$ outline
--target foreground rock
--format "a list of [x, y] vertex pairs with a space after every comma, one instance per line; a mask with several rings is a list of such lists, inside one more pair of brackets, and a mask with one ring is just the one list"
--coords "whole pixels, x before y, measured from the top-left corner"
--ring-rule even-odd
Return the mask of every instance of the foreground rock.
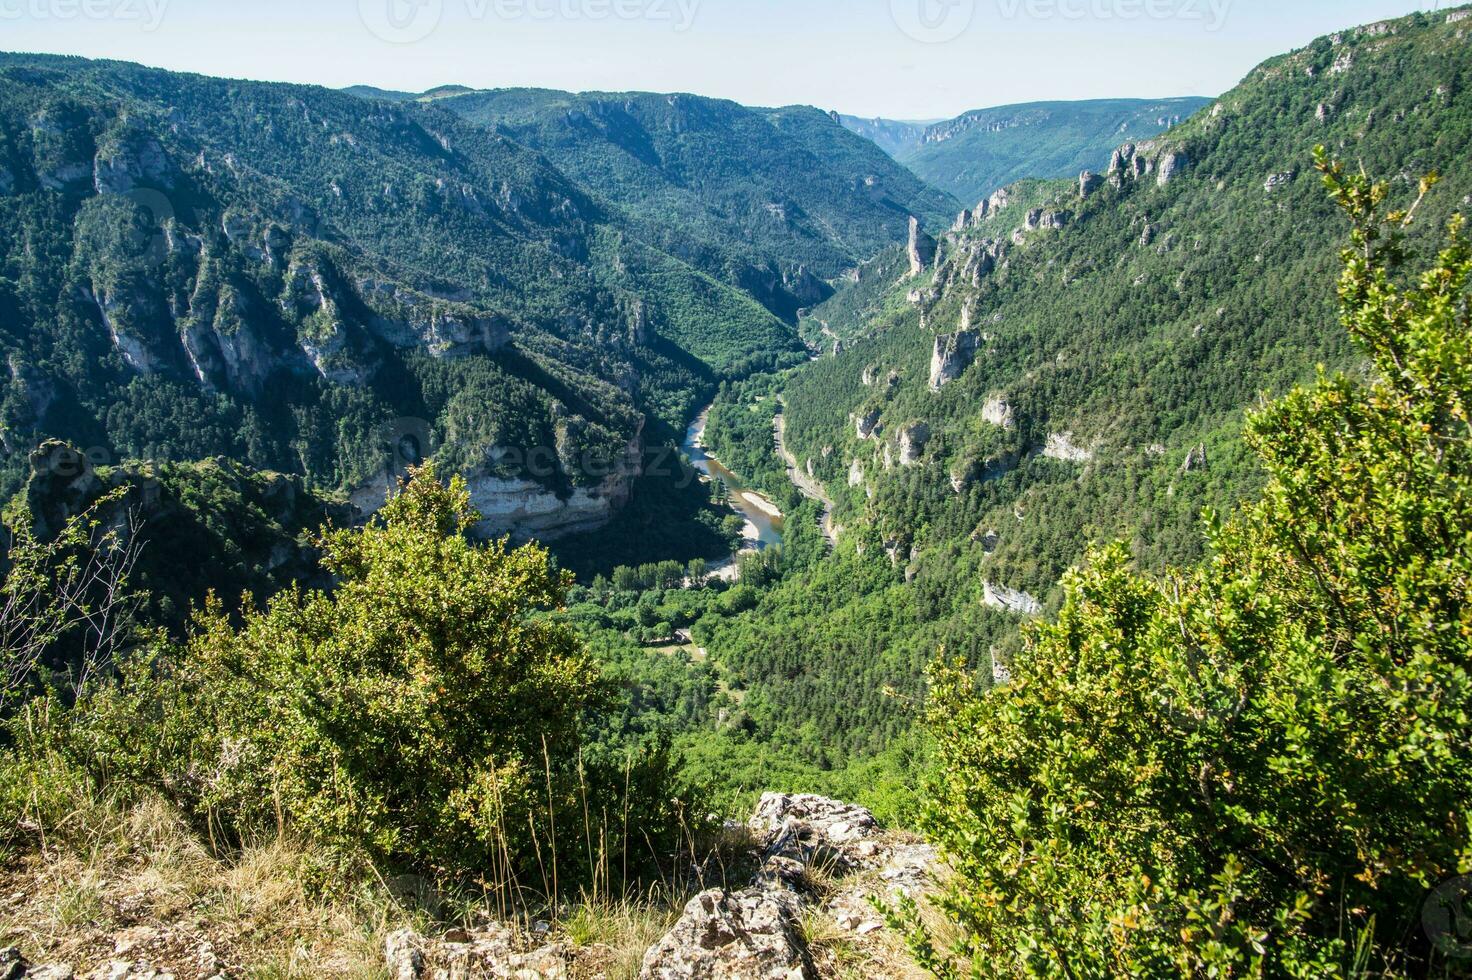
[[429, 939], [407, 928], [391, 933], [385, 940], [385, 964], [391, 980], [476, 980], [480, 978], [513, 978], [520, 980], [543, 978], [555, 979], [568, 977], [570, 957], [568, 949], [563, 944], [552, 944], [530, 949], [523, 948], [509, 928], [494, 922], [471, 930], [452, 930], [439, 939]]
[[732, 894], [720, 889], [706, 890], [690, 901], [673, 929], [646, 953], [640, 977], [670, 980], [811, 980], [818, 975], [808, 956], [802, 934], [799, 903], [796, 894], [755, 885]]
[[36, 964], [29, 962], [16, 947], [0, 948], [0, 980], [153, 980], [222, 980], [231, 973], [208, 940], [187, 930], [149, 926], [135, 926], [111, 936], [112, 956], [102, 964], [84, 973], [77, 973], [70, 963]]
[[741, 890], [710, 889], [690, 900], [677, 924], [644, 956], [640, 980], [814, 980], [822, 974], [802, 929], [804, 912], [819, 911], [829, 916], [839, 929], [860, 938], [883, 929], [883, 922], [868, 901], [876, 891], [890, 898], [916, 894], [927, 889], [936, 858], [932, 848], [886, 836], [868, 809], [813, 795], [768, 793], [763, 796], [748, 825], [762, 846], [762, 861], [750, 884]]

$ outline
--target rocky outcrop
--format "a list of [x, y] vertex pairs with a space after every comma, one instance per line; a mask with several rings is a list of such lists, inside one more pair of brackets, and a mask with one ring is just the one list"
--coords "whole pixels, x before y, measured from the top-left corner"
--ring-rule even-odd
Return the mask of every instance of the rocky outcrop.
[[1015, 427], [1015, 415], [1013, 407], [1003, 398], [999, 396], [993, 396], [984, 403], [982, 410], [982, 419], [989, 423], [1009, 430]]
[[[761, 863], [749, 886], [739, 890], [708, 889], [689, 901], [675, 926], [645, 954], [639, 980], [816, 980], [818, 972], [805, 940], [802, 922], [805, 911], [827, 914], [839, 929], [858, 937], [883, 929], [883, 922], [867, 901], [872, 888], [845, 880], [860, 873], [872, 873], [889, 899], [916, 895], [929, 888], [937, 854], [930, 847], [887, 838], [868, 809], [813, 795], [766, 793], [747, 825], [761, 846]], [[819, 866], [834, 884], [821, 895], [811, 884], [808, 868]]]
[[1025, 592], [990, 583], [985, 581], [982, 603], [988, 607], [1012, 614], [1031, 617], [1041, 614], [1042, 610], [1041, 604], [1037, 599]]
[[126, 132], [114, 137], [99, 148], [94, 159], [93, 173], [94, 187], [98, 194], [127, 194], [140, 184], [147, 184], [169, 188], [173, 187], [175, 180], [174, 168], [160, 143], [146, 134]]
[[993, 687], [999, 687], [1011, 682], [1011, 676], [1010, 667], [998, 657], [996, 648], [992, 647], [989, 652], [989, 656], [992, 666]]
[[803, 941], [800, 906], [794, 893], [754, 886], [735, 892], [713, 889], [702, 892], [689, 901], [674, 927], [645, 956], [639, 976], [642, 980], [816, 980], [817, 974]]
[[1100, 175], [1086, 169], [1079, 175], [1079, 199], [1086, 199], [1101, 187], [1105, 179]]
[[[508, 460], [519, 459], [521, 454], [499, 447], [492, 447], [483, 454], [487, 462], [465, 474], [471, 505], [483, 518], [474, 530], [479, 537], [494, 538], [509, 535], [514, 541], [551, 540], [602, 528], [629, 502], [635, 481], [642, 471], [642, 426], [618, 457], [599, 469], [607, 471], [595, 484], [578, 485], [560, 494], [525, 472], [504, 472]], [[360, 517], [375, 513], [397, 489], [405, 464], [418, 461], [395, 459], [349, 495]], [[517, 469], [557, 465], [558, 454], [531, 450]]]
[[1264, 193], [1271, 193], [1280, 188], [1288, 185], [1292, 183], [1296, 176], [1296, 172], [1292, 171], [1287, 171], [1276, 173], [1269, 176], [1264, 183]]
[[898, 434], [899, 448], [900, 455], [899, 460], [901, 466], [912, 466], [919, 462], [931, 437], [931, 431], [928, 425], [922, 422], [916, 422], [903, 427]]
[[1181, 471], [1182, 475], [1205, 469], [1207, 465], [1207, 452], [1203, 442], [1189, 450], [1182, 464]]
[[937, 244], [935, 240], [921, 228], [918, 219], [912, 216], [909, 222], [909, 236], [907, 249], [910, 265], [909, 275], [912, 277], [920, 275], [930, 264], [935, 259]]
[[1163, 187], [1169, 183], [1185, 169], [1189, 161], [1187, 154], [1181, 150], [1164, 151], [1159, 160], [1157, 175], [1157, 185]]
[[112, 288], [95, 284], [83, 294], [92, 301], [114, 347], [128, 367], [140, 374], [153, 374], [161, 370], [168, 360], [167, 352], [158, 349], [157, 338], [149, 328], [166, 318], [151, 295], [132, 285], [122, 284]]
[[881, 415], [880, 409], [873, 408], [862, 411], [855, 416], [855, 428], [857, 438], [861, 440], [868, 439], [878, 431]]
[[974, 361], [982, 341], [981, 333], [976, 330], [964, 329], [952, 334], [939, 335], [935, 338], [930, 368], [929, 386], [932, 391], [937, 392], [945, 385], [959, 377]]
[[1002, 242], [992, 239], [980, 239], [963, 243], [959, 277], [961, 281], [976, 286], [980, 285], [983, 277], [993, 272], [997, 267], [1003, 256], [1005, 247]]
[[519, 941], [511, 929], [498, 923], [490, 922], [470, 930], [453, 929], [438, 938], [429, 939], [410, 929], [393, 932], [385, 939], [384, 950], [385, 967], [391, 980], [468, 980], [484, 978], [541, 978], [555, 980], [568, 977], [571, 959], [567, 947], [559, 943], [534, 947]]
[[1048, 230], [1056, 230], [1064, 227], [1071, 221], [1071, 215], [1067, 212], [1051, 209], [1037, 208], [1031, 210], [1025, 215], [1023, 231]]
[[1093, 459], [1093, 451], [1074, 442], [1074, 437], [1072, 432], [1049, 434], [1042, 450], [1042, 455], [1048, 458], [1069, 462], [1080, 463], [1086, 463]]
[[847, 479], [849, 487], [857, 487], [863, 485], [865, 473], [862, 461], [858, 459], [854, 459], [849, 468]]

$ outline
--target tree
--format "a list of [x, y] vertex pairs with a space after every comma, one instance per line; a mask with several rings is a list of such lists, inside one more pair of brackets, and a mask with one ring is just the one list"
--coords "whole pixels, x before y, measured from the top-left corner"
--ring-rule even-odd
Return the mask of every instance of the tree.
[[699, 589], [704, 587], [708, 578], [708, 564], [705, 559], [696, 557], [688, 562], [686, 571], [692, 588]]
[[1269, 478], [1262, 496], [1225, 525], [1210, 521], [1208, 561], [1153, 582], [1132, 571], [1123, 546], [1105, 547], [1066, 579], [1066, 600], [1057, 622], [1033, 630], [1008, 685], [984, 695], [959, 663], [938, 664], [928, 714], [939, 757], [924, 820], [957, 874], [943, 904], [962, 936], [949, 952], [938, 951], [913, 915], [903, 917], [920, 958], [939, 975], [1013, 976], [1184, 975], [1314, 976], [1420, 972], [1436, 968], [1447, 951], [1420, 927], [1428, 889], [1472, 867], [1472, 606], [1472, 333], [1467, 299], [1472, 260], [1459, 217], [1451, 222], [1445, 248], [1426, 271], [1404, 286], [1402, 234], [1417, 209], [1385, 213], [1387, 187], [1344, 172], [1320, 153], [1325, 183], [1354, 226], [1339, 288], [1343, 323], [1371, 361], [1370, 380], [1325, 375], [1249, 419], [1249, 438]]
[[[67, 675], [66, 691], [71, 698], [85, 695], [94, 681], [110, 673], [115, 655], [132, 636], [143, 595], [129, 583], [141, 552], [135, 515], [126, 509], [122, 491], [104, 496], [82, 513], [69, 518], [53, 537], [42, 540], [23, 522], [9, 529], [4, 578], [0, 585], [0, 718], [9, 717], [15, 706], [36, 693], [45, 669], [59, 669]], [[104, 515], [113, 510], [121, 512], [113, 524], [104, 523]]]
[[528, 872], [537, 845], [548, 846], [557, 814], [573, 807], [580, 714], [602, 702], [597, 669], [565, 621], [545, 613], [561, 607], [570, 577], [550, 571], [543, 549], [478, 543], [466, 536], [478, 519], [461, 478], [443, 486], [428, 467], [415, 473], [373, 523], [361, 529], [331, 531], [320, 539], [324, 565], [339, 580], [333, 592], [290, 590], [275, 597], [264, 612], [247, 612], [237, 627], [215, 601], [199, 616], [178, 668], [182, 697], [198, 706], [171, 734], [213, 773], [199, 789], [199, 807], [232, 815], [239, 831], [285, 819], [300, 832], [374, 859], [479, 871], [492, 879]]

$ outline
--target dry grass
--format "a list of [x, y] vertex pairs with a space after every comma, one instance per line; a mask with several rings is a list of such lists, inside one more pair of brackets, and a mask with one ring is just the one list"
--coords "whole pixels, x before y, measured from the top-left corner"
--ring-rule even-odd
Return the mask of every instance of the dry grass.
[[[868, 907], [865, 899], [872, 894], [891, 902], [888, 886], [879, 869], [844, 872], [835, 856], [820, 851], [804, 869], [804, 882], [815, 898], [803, 913], [802, 926], [811, 957], [821, 977], [836, 980], [927, 980], [931, 975], [915, 964], [902, 936], [889, 926], [862, 934], [843, 927], [828, 910], [828, 902], [842, 896], [864, 908], [872, 919], [879, 920], [879, 914]], [[921, 897], [919, 901], [923, 920], [934, 936], [943, 937], [947, 929], [945, 917]], [[880, 842], [882, 846], [917, 843], [919, 839], [904, 832], [889, 832]]]
[[613, 902], [590, 902], [577, 906], [560, 924], [561, 938], [578, 949], [572, 975], [581, 978], [603, 977], [609, 980], [633, 980], [637, 976], [645, 951], [664, 935], [679, 916], [680, 906], [674, 902], [654, 898]]
[[382, 973], [379, 940], [391, 923], [409, 918], [382, 887], [364, 887], [351, 894], [328, 897], [313, 894], [308, 885], [320, 856], [287, 839], [273, 840], [220, 857], [164, 803], [153, 801], [124, 809], [99, 802], [75, 812], [63, 828], [65, 839], [53, 835], [11, 859], [0, 872], [0, 945], [16, 945], [34, 962], [68, 962], [81, 973], [120, 956], [145, 960], [184, 979], [203, 975], [209, 951], [237, 977], [375, 976]]
[[[230, 978], [386, 977], [382, 959], [383, 940], [392, 930], [411, 925], [429, 937], [494, 916], [501, 904], [494, 895], [445, 895], [420, 878], [380, 880], [371, 874], [347, 886], [333, 870], [327, 854], [283, 836], [219, 854], [166, 803], [156, 800], [126, 807], [78, 794], [65, 818], [0, 860], [0, 946], [15, 945], [34, 963], [68, 963], [81, 974], [119, 958], [143, 960], [184, 980], [214, 976], [220, 966]], [[522, 911], [507, 922], [532, 945], [557, 939], [573, 947], [573, 976], [633, 980], [645, 953], [673, 924], [687, 900], [699, 889], [746, 882], [753, 867], [752, 840], [745, 832], [726, 831], [711, 841], [689, 841], [684, 872], [634, 894], [615, 896], [597, 890], [560, 909], [551, 929], [533, 930], [537, 915]]]

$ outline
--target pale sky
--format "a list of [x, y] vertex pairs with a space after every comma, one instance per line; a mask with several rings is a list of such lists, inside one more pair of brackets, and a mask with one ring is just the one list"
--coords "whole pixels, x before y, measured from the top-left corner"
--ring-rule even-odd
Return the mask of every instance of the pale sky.
[[1340, 28], [1453, 4], [1389, 0], [0, 0], [0, 49], [108, 57], [215, 75], [342, 86], [358, 83], [417, 91], [449, 82], [479, 87], [532, 86], [566, 89], [685, 91], [759, 105], [803, 103], [854, 114], [906, 119], [951, 117], [967, 109], [1034, 100], [1221, 94], [1260, 61]]

